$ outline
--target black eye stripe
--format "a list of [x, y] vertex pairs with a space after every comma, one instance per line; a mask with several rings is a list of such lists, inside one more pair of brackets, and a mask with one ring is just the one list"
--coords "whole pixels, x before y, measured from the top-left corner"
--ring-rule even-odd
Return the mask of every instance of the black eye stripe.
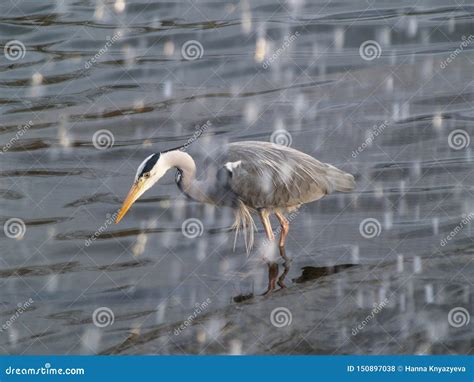
[[160, 153], [155, 153], [157, 154], [153, 154], [151, 158], [146, 162], [144, 167], [143, 167], [142, 171], [139, 175], [139, 178], [143, 176], [145, 175], [143, 174], [150, 172], [151, 170], [155, 165], [159, 159], [160, 157]]

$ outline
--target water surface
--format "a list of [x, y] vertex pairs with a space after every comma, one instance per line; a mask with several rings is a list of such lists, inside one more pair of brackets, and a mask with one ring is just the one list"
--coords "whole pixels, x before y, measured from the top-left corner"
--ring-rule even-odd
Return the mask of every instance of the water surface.
[[[0, 323], [7, 325], [0, 334], [0, 352], [6, 354], [174, 353], [357, 354], [414, 353], [471, 353], [473, 323], [453, 326], [448, 312], [462, 307], [470, 315], [473, 311], [472, 233], [470, 214], [474, 212], [473, 139], [473, 2], [465, 1], [270, 1], [36, 1], [2, 2], [0, 30], [2, 49], [14, 39], [26, 47], [19, 57], [0, 56], [1, 117], [0, 218], [3, 225], [12, 218], [22, 219], [27, 231], [13, 239], [2, 232], [0, 239]], [[242, 239], [233, 251], [232, 212], [190, 202], [178, 192], [171, 172], [136, 204], [119, 225], [110, 224], [133, 179], [137, 167], [146, 156], [191, 141], [198, 130], [204, 133], [189, 149], [198, 161], [223, 143], [246, 140], [278, 140], [356, 175], [358, 186], [353, 193], [332, 195], [302, 208], [292, 221], [286, 252], [293, 259], [287, 282], [289, 289], [264, 298], [256, 296], [266, 289], [267, 269], [256, 248], [247, 258]], [[291, 325], [277, 329], [270, 321], [272, 310], [283, 307], [291, 311]], [[183, 235], [182, 224], [189, 218], [201, 220], [202, 235], [192, 239]], [[92, 318], [99, 307], [113, 313], [114, 323], [101, 327]], [[351, 331], [387, 298], [381, 310], [355, 336]], [[105, 129], [112, 144], [102, 148], [92, 137]], [[361, 234], [361, 222], [371, 219], [376, 233]], [[377, 42], [375, 55], [359, 50], [367, 41]], [[196, 57], [182, 48], [191, 40], [198, 49]], [[193, 314], [197, 316], [177, 334], [175, 330]]]

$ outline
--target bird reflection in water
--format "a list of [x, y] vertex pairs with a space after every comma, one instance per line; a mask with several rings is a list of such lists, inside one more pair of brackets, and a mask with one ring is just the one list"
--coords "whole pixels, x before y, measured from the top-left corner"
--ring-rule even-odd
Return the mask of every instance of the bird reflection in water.
[[[302, 272], [300, 276], [292, 280], [293, 282], [298, 284], [317, 280], [317, 279], [341, 272], [356, 266], [356, 264], [341, 264], [339, 265], [323, 267], [306, 266], [300, 269]], [[271, 283], [277, 282], [277, 284], [283, 283], [290, 269], [291, 261], [292, 260], [288, 259], [283, 264], [283, 272], [280, 277], [278, 277], [279, 271], [279, 263], [267, 261], [268, 268], [269, 284], [269, 289]], [[252, 299], [255, 295], [251, 293], [249, 294], [243, 294], [233, 297], [233, 302], [240, 303]]]

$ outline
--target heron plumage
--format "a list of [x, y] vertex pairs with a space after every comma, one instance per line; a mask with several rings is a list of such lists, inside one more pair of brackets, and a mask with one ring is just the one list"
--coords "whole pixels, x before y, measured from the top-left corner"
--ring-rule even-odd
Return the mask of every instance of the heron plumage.
[[240, 163], [232, 169], [232, 175], [229, 180], [231, 189], [246, 205], [253, 209], [291, 209], [303, 204], [317, 200], [327, 194], [337, 191], [347, 192], [352, 190], [355, 186], [354, 176], [344, 172], [329, 164], [323, 163], [309, 155], [292, 148], [267, 142], [249, 141], [230, 143], [224, 150], [223, 163]]

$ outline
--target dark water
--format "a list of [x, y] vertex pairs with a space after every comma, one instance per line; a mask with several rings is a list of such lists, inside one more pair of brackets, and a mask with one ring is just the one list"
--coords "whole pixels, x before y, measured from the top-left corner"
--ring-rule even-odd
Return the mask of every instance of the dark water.
[[[327, 1], [93, 1], [1, 2], [0, 42], [5, 50], [0, 59], [1, 150], [0, 187], [2, 229], [0, 239], [0, 352], [16, 354], [161, 353], [315, 353], [319, 354], [472, 353], [473, 223], [474, 215], [473, 124], [474, 3], [467, 1]], [[281, 141], [354, 174], [359, 185], [351, 194], [335, 194], [302, 208], [292, 220], [287, 251], [292, 260], [286, 290], [258, 298], [267, 286], [267, 269], [256, 249], [247, 257], [242, 239], [233, 252], [232, 212], [190, 202], [181, 196], [170, 173], [137, 203], [118, 226], [109, 222], [126, 194], [139, 164], [147, 155], [191, 141], [198, 130], [204, 133], [189, 149], [199, 159], [223, 143], [242, 140]], [[191, 217], [202, 222], [202, 235], [193, 239], [183, 235], [182, 224]], [[271, 324], [272, 311], [280, 309], [288, 325]], [[9, 231], [16, 217], [20, 233]], [[198, 52], [183, 49], [191, 40]]]

